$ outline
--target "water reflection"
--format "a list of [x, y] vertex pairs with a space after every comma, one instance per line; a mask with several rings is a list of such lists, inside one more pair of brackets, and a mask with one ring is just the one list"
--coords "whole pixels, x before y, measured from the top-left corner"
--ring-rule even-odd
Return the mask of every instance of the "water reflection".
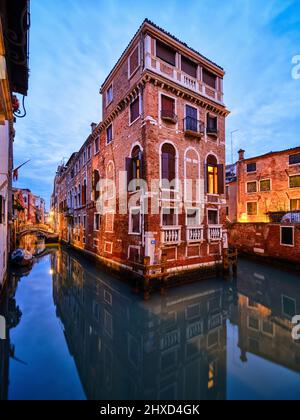
[[45, 237], [34, 234], [30, 234], [22, 237], [20, 241], [20, 248], [24, 249], [30, 252], [32, 255], [37, 256], [41, 256], [44, 252], [46, 248], [45, 239]]
[[[139, 296], [132, 294], [128, 285], [98, 270], [88, 261], [69, 251], [61, 249], [51, 252], [49, 262], [44, 259], [47, 270], [53, 281], [51, 295], [45, 288], [39, 293], [45, 293], [43, 307], [52, 305], [59, 320], [52, 322], [51, 334], [44, 330], [35, 340], [47, 340], [50, 349], [42, 349], [53, 365], [67, 365], [66, 356], [75, 361], [75, 376], [79, 377], [87, 399], [99, 400], [138, 399], [162, 400], [187, 399], [281, 399], [300, 398], [300, 342], [293, 341], [291, 335], [291, 318], [300, 311], [300, 284], [298, 276], [246, 261], [241, 261], [237, 280], [231, 282], [209, 281], [170, 290], [165, 297], [154, 295], [149, 303], [144, 303]], [[1, 372], [1, 399], [7, 395], [9, 358], [14, 357], [12, 345], [5, 343], [0, 349]], [[66, 381], [70, 398], [80, 395], [75, 385], [74, 372], [67, 378], [52, 379], [52, 388], [39, 389], [39, 393], [45, 398], [61, 396], [55, 382]], [[33, 306], [31, 316], [36, 319], [37, 327], [46, 319], [40, 308], [35, 315]], [[16, 339], [16, 348], [26, 353], [26, 343]], [[33, 271], [28, 278], [37, 285], [42, 281]], [[17, 307], [19, 292], [13, 305], [18, 323], [21, 315]], [[64, 334], [59, 351], [56, 340], [61, 331], [62, 325]], [[16, 329], [26, 329], [26, 323], [21, 322]], [[47, 374], [47, 366], [41, 365], [45, 370], [41, 375]], [[26, 384], [18, 396], [23, 396]]]

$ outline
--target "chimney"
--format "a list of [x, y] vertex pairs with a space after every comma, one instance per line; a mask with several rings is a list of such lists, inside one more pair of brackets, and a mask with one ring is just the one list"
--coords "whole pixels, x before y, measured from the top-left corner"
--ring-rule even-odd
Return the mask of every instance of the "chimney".
[[91, 125], [91, 129], [92, 133], [93, 133], [97, 126], [97, 124], [93, 122]]
[[245, 150], [241, 149], [238, 151], [239, 157], [239, 161], [241, 161], [245, 159]]

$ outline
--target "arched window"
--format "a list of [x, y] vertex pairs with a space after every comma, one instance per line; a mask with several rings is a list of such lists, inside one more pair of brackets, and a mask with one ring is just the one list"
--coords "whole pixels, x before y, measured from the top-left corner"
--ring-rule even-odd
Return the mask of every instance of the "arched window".
[[132, 173], [133, 179], [137, 179], [137, 180], [142, 178], [142, 154], [141, 150], [139, 146], [135, 146], [132, 152]]
[[[172, 182], [176, 179], [176, 151], [174, 147], [170, 144], [167, 143], [163, 145], [161, 152], [161, 178], [163, 182], [163, 184], [168, 184]], [[174, 185], [170, 188], [174, 190]]]
[[207, 193], [210, 194], [223, 194], [224, 192], [224, 165], [219, 165], [217, 159], [214, 155], [209, 155], [207, 159], [207, 175], [206, 173], [207, 179]]
[[82, 204], [84, 207], [87, 203], [87, 182], [85, 179], [84, 182], [82, 186]]
[[78, 192], [78, 207], [82, 206], [81, 205], [81, 186], [79, 183]]
[[98, 186], [100, 179], [100, 174], [98, 170], [94, 170], [93, 173], [92, 187], [93, 189], [93, 200], [96, 201], [98, 200], [100, 196], [99, 185]]

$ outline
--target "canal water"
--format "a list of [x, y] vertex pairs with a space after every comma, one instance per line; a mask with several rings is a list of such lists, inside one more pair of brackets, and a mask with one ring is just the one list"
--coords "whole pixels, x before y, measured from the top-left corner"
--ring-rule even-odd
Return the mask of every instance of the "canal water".
[[184, 399], [188, 400], [263, 399], [300, 399], [300, 342], [292, 339], [292, 317], [300, 312], [300, 279], [297, 275], [245, 260], [240, 261], [237, 279], [231, 282], [221, 280], [210, 280], [170, 290], [164, 298], [157, 294], [147, 303], [132, 293], [128, 285], [95, 268], [90, 262], [65, 249], [48, 249], [46, 254], [37, 259], [31, 271], [12, 274], [9, 287], [2, 301], [0, 313], [7, 317], [7, 340], [0, 343], [0, 399], [66, 399], [119, 400], [134, 399], [167, 400]]

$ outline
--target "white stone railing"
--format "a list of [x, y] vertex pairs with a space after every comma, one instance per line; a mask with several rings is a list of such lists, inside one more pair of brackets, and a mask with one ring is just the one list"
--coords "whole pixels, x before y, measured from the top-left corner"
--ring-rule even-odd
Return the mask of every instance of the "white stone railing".
[[220, 225], [210, 225], [208, 228], [208, 240], [211, 241], [220, 241], [222, 238], [222, 226]]
[[162, 227], [162, 243], [166, 244], [164, 245], [179, 244], [181, 241], [181, 227], [175, 226], [177, 227]]
[[187, 242], [192, 243], [202, 242], [204, 239], [204, 227], [202, 226], [195, 226], [191, 227], [187, 227]]

